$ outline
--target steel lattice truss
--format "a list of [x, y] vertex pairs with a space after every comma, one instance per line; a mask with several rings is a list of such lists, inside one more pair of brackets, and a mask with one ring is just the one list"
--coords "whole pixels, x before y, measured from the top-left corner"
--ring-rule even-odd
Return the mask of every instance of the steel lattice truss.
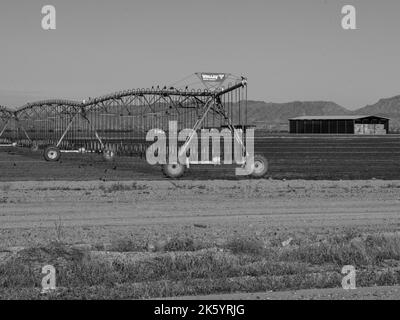
[[7, 145], [11, 144], [12, 140], [14, 140], [14, 137], [12, 128], [12, 124], [14, 120], [14, 115], [12, 111], [6, 107], [0, 106], [0, 145]]
[[54, 145], [64, 150], [85, 150], [95, 152], [110, 148], [120, 154], [143, 154], [146, 147], [145, 138], [148, 130], [158, 128], [167, 131], [169, 121], [176, 119], [179, 129], [192, 128], [198, 130], [202, 128], [219, 128], [223, 126], [245, 126], [247, 121], [247, 111], [246, 107], [247, 91], [246, 80], [241, 80], [225, 89], [212, 91], [206, 90], [193, 90], [169, 88], [144, 89], [128, 90], [84, 101], [58, 100], [47, 100], [27, 104], [13, 111], [4, 107], [0, 107], [0, 142], [15, 142], [20, 146], [36, 146], [43, 147], [49, 145]]

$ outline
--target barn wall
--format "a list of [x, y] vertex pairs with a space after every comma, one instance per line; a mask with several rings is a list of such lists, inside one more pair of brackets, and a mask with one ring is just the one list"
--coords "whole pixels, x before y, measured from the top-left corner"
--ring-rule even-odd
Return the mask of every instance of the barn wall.
[[354, 134], [354, 120], [290, 120], [290, 133], [295, 134]]
[[367, 118], [353, 120], [351, 119], [343, 119], [335, 120], [331, 119], [311, 120], [290, 120], [290, 133], [295, 134], [377, 134], [375, 135], [386, 134], [389, 132], [389, 120], [377, 117], [365, 117]]

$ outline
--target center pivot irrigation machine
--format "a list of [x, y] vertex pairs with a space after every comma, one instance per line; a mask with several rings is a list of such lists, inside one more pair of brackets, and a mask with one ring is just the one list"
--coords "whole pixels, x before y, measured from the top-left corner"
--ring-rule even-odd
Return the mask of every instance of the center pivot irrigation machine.
[[[236, 163], [246, 168], [251, 163], [251, 176], [262, 177], [267, 173], [267, 160], [261, 156], [253, 155], [253, 148], [248, 148], [247, 144], [254, 143], [254, 137], [249, 137], [249, 132], [255, 129], [247, 124], [247, 80], [242, 77], [237, 77], [224, 73], [197, 73], [168, 86], [123, 91], [100, 97], [81, 101], [59, 100], [49, 100], [29, 103], [15, 110], [0, 106], [0, 146], [10, 146], [27, 147], [34, 151], [43, 150], [45, 161], [58, 161], [63, 153], [71, 152], [78, 153], [101, 153], [106, 160], [113, 160], [116, 155], [148, 157], [150, 151], [156, 155], [161, 151], [150, 148], [159, 137], [152, 141], [148, 139], [148, 131], [157, 130], [164, 133], [170, 138], [171, 123], [176, 125], [176, 131], [185, 130], [189, 133], [179, 146], [178, 159], [184, 154], [184, 161], [167, 159], [172, 154], [168, 148], [166, 162], [161, 164], [163, 173], [168, 177], [177, 178], [183, 175], [187, 167], [196, 164], [216, 164], [228, 163], [226, 159], [233, 159], [226, 154], [234, 149], [240, 156]], [[214, 152], [220, 150], [221, 143], [213, 140], [212, 135], [206, 136], [207, 142], [196, 140], [205, 129], [211, 132], [224, 131], [224, 152], [216, 156]], [[210, 155], [211, 161], [194, 159], [194, 146], [197, 142], [201, 151]], [[220, 145], [209, 148], [215, 141]], [[196, 82], [188, 83], [191, 78], [196, 78]], [[230, 141], [227, 136], [226, 132], [230, 132]], [[167, 138], [166, 145], [170, 146]]]

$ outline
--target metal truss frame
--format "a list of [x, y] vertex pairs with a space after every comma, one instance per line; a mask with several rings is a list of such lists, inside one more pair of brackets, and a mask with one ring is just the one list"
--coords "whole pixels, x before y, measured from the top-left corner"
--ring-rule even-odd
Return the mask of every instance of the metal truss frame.
[[[108, 148], [112, 145], [135, 144], [139, 140], [143, 141], [147, 131], [154, 128], [165, 127], [168, 120], [176, 119], [182, 128], [193, 128], [193, 132], [206, 127], [215, 127], [228, 126], [245, 151], [245, 146], [236, 127], [244, 124], [248, 120], [239, 113], [239, 118], [231, 110], [241, 104], [241, 96], [235, 93], [238, 89], [247, 91], [247, 80], [243, 79], [223, 90], [181, 90], [171, 87], [129, 90], [82, 101], [64, 100], [45, 100], [27, 104], [13, 111], [0, 106], [0, 139], [10, 124], [14, 121], [15, 141], [19, 146], [48, 145], [54, 145], [64, 152], [80, 150], [91, 152], [95, 149], [100, 152]], [[189, 145], [193, 137], [189, 137], [184, 146], [183, 151]], [[144, 152], [145, 148], [141, 147], [139, 151]], [[118, 138], [112, 135], [117, 132]], [[94, 149], [94, 141], [98, 142]], [[86, 147], [78, 148], [80, 144]]]

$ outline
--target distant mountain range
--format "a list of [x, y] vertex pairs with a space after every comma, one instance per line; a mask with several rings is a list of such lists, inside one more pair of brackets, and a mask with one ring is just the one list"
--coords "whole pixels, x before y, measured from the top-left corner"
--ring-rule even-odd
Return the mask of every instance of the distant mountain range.
[[390, 118], [390, 126], [392, 131], [400, 131], [400, 95], [391, 98], [383, 99], [372, 105], [368, 105], [362, 108], [352, 111], [349, 110], [333, 102], [321, 101], [308, 101], [302, 102], [298, 101], [286, 103], [276, 103], [257, 101], [248, 101], [248, 123], [256, 125], [260, 127], [275, 129], [288, 124], [288, 119], [295, 117], [308, 115], [312, 116], [335, 115], [375, 115]]

